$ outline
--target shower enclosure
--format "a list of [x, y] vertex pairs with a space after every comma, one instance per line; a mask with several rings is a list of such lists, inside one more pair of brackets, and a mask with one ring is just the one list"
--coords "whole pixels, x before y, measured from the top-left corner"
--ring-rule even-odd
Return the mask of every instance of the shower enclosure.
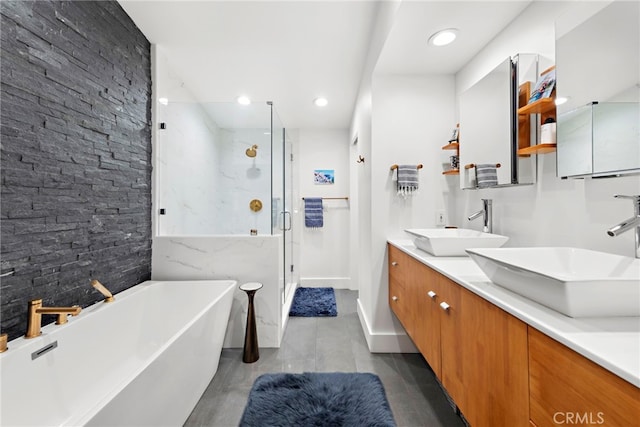
[[291, 138], [270, 102], [243, 105], [232, 103], [168, 102], [158, 106], [158, 127], [155, 151], [155, 196], [156, 200], [155, 235], [160, 237], [175, 236], [279, 236], [279, 292], [281, 304], [285, 303], [287, 292], [296, 282], [293, 272], [293, 226], [291, 212], [293, 188], [291, 180], [292, 175]]

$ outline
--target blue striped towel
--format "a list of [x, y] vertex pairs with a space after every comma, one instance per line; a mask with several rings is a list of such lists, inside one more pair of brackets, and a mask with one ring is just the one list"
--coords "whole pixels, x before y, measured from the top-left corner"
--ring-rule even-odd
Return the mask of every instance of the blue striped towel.
[[309, 228], [319, 228], [323, 227], [323, 213], [322, 198], [311, 198], [307, 197], [304, 199], [305, 205], [305, 226]]
[[477, 164], [476, 169], [477, 188], [486, 188], [494, 186], [498, 184], [496, 164]]
[[397, 191], [398, 195], [409, 196], [417, 192], [419, 187], [418, 176], [418, 172], [417, 165], [399, 165], [397, 169]]

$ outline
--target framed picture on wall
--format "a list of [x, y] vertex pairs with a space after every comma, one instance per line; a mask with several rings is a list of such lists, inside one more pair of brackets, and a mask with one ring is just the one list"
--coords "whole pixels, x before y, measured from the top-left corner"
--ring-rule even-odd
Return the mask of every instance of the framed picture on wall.
[[335, 180], [334, 174], [334, 170], [324, 169], [315, 169], [314, 172], [314, 184], [323, 185], [334, 184]]

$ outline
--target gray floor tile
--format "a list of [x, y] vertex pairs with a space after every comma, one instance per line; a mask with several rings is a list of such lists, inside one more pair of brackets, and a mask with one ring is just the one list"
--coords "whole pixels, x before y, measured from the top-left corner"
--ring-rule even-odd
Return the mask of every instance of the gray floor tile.
[[464, 427], [461, 419], [455, 414], [438, 385], [433, 373], [420, 354], [400, 354], [370, 353], [361, 327], [356, 308], [357, 292], [345, 290], [336, 290], [338, 317], [316, 318], [290, 317], [281, 347], [277, 349], [260, 349], [260, 359], [252, 364], [242, 363], [242, 349], [223, 349], [218, 371], [185, 424], [188, 427], [210, 426], [215, 427], [237, 426], [242, 415], [251, 388], [256, 378], [264, 373], [285, 372], [370, 372], [378, 375], [383, 384], [398, 427]]

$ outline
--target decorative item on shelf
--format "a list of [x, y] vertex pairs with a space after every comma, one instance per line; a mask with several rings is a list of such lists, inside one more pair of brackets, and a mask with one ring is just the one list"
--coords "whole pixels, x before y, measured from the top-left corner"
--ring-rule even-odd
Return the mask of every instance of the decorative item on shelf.
[[457, 155], [453, 155], [449, 157], [451, 169], [456, 170], [459, 168], [459, 156]]
[[555, 87], [556, 78], [555, 67], [551, 67], [551, 68], [542, 73], [538, 79], [530, 95], [528, 103], [530, 104], [541, 99], [546, 98], [551, 98], [551, 95]]
[[454, 142], [459, 142], [459, 123], [457, 123], [455, 128], [453, 130], [451, 138], [447, 141], [451, 143]]
[[441, 150], [455, 150], [456, 154], [449, 157], [449, 163], [450, 169], [446, 170], [441, 173], [444, 175], [459, 175], [459, 147], [460, 129], [460, 125], [461, 124], [457, 123], [454, 129], [451, 137], [448, 144], [443, 146]]
[[540, 144], [556, 144], [556, 123], [553, 118], [549, 117], [545, 121], [541, 126], [541, 131]]
[[392, 170], [397, 170], [397, 194], [401, 196], [406, 197], [416, 194], [419, 188], [419, 179], [418, 170], [424, 167], [422, 164], [412, 165], [399, 165], [393, 164], [390, 169]]

